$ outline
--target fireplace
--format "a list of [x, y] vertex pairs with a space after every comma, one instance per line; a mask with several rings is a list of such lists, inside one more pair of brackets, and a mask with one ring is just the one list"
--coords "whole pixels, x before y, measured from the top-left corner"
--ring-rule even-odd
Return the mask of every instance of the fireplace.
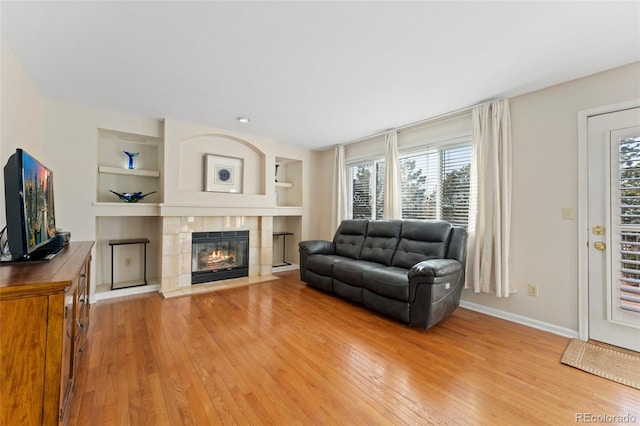
[[191, 283], [194, 284], [248, 276], [249, 268], [249, 231], [225, 231], [223, 232], [193, 232], [192, 237], [192, 272]]

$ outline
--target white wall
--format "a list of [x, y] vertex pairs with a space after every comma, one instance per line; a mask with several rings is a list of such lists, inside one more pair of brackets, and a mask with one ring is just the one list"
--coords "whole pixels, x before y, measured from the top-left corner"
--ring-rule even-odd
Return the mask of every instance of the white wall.
[[[469, 112], [447, 118], [443, 118], [429, 123], [425, 126], [416, 126], [402, 130], [398, 135], [398, 149], [401, 154], [403, 150], [409, 150], [414, 147], [419, 146], [423, 147], [428, 142], [436, 142], [465, 134], [470, 134], [471, 130], [471, 113]], [[346, 162], [376, 157], [384, 156], [385, 147], [384, 142], [384, 135], [380, 135], [375, 137], [351, 144], [345, 145], [345, 158]]]
[[[258, 187], [268, 179], [273, 180], [275, 157], [279, 156], [300, 160], [306, 165], [301, 184], [308, 187], [310, 181], [309, 177], [310, 151], [281, 145], [273, 140], [235, 133], [172, 120], [162, 121], [142, 118], [114, 112], [49, 100], [44, 100], [44, 145], [46, 162], [55, 172], [57, 221], [59, 227], [71, 232], [73, 240], [96, 240], [94, 276], [94, 284], [109, 282], [109, 250], [107, 243], [109, 239], [150, 236], [149, 257], [159, 254], [162, 240], [153, 236], [153, 230], [158, 227], [156, 220], [145, 220], [139, 217], [123, 220], [104, 217], [97, 218], [93, 204], [96, 199], [97, 190], [98, 140], [98, 129], [104, 129], [164, 139], [164, 165], [161, 175], [165, 186], [164, 197], [165, 203], [172, 204], [274, 208], [275, 202], [273, 185], [266, 185], [266, 195], [254, 194], [265, 190]], [[237, 147], [240, 151], [229, 150], [230, 139], [220, 143], [221, 135], [247, 140], [266, 154], [266, 162], [272, 166], [268, 170], [254, 161], [246, 161], [245, 176], [252, 181], [253, 194], [228, 194], [203, 192], [201, 188], [202, 176], [202, 154], [206, 152], [227, 155], [240, 153], [245, 147]], [[150, 258], [147, 275], [151, 278], [158, 276], [158, 262]], [[300, 238], [307, 238], [308, 218], [302, 217]], [[303, 216], [308, 213], [307, 195], [303, 195]], [[192, 172], [183, 172], [190, 167]], [[311, 191], [303, 189], [303, 194]]]
[[[164, 199], [166, 203], [173, 204], [189, 203], [212, 204], [230, 206], [275, 207], [274, 189], [272, 185], [265, 186], [266, 179], [271, 179], [274, 170], [276, 141], [270, 139], [169, 119], [165, 123], [165, 188]], [[244, 159], [244, 186], [246, 190], [239, 194], [235, 194], [203, 191], [204, 164], [203, 159], [205, 154], [223, 155]]]
[[50, 100], [45, 100], [45, 152], [48, 163], [55, 173], [57, 226], [71, 232], [72, 240], [96, 240], [96, 225], [92, 203], [96, 200], [97, 189], [98, 141], [98, 129], [107, 129], [156, 137], [162, 137], [162, 123], [157, 120], [145, 119], [124, 114], [64, 103]]
[[334, 231], [331, 227], [332, 221], [332, 185], [334, 173], [334, 150], [330, 149], [323, 151], [316, 151], [312, 153], [311, 184], [310, 213], [308, 217], [311, 224], [309, 236], [309, 239], [330, 240], [332, 239]]
[[[16, 148], [24, 149], [48, 167], [52, 168], [43, 148], [44, 122], [43, 99], [40, 93], [15, 56], [13, 52], [4, 41], [0, 39], [0, 118], [0, 161], [3, 168], [10, 155], [14, 153]], [[4, 227], [5, 219], [5, 203], [3, 194], [0, 206], [0, 222]], [[0, 171], [0, 190], [4, 191], [4, 176]]]
[[[27, 74], [9, 47], [2, 41], [0, 53], [1, 65], [0, 83], [1, 100], [0, 160], [3, 166], [18, 146], [26, 150], [54, 172], [56, 207], [56, 226], [71, 232], [74, 241], [95, 239], [95, 220], [91, 206], [96, 194], [97, 129], [101, 127], [155, 136], [161, 136], [161, 123], [155, 120], [147, 120], [122, 114], [62, 103], [44, 99]], [[0, 213], [4, 224], [4, 199], [3, 195]]]
[[[629, 65], [510, 99], [513, 143], [512, 277], [520, 293], [501, 299], [489, 294], [477, 294], [465, 289], [462, 298], [467, 301], [552, 324], [562, 328], [578, 331], [578, 306], [577, 221], [562, 219], [562, 207], [577, 209], [578, 183], [577, 179], [578, 167], [577, 159], [578, 145], [577, 116], [579, 111], [599, 106], [640, 98], [640, 62]], [[313, 231], [316, 238], [331, 239], [334, 231], [330, 227], [331, 187], [325, 183], [331, 181], [333, 172], [333, 149], [314, 154], [314, 164], [320, 165], [321, 169], [314, 168], [314, 182], [311, 221], [320, 225]], [[382, 152], [380, 141], [374, 140], [346, 148], [347, 155], [360, 156]], [[528, 296], [527, 287], [530, 283], [539, 285], [539, 297]], [[448, 129], [455, 134], [465, 128], [455, 124]], [[428, 140], [439, 132], [427, 132], [422, 140]], [[469, 130], [471, 126], [470, 116], [466, 116]]]
[[[513, 152], [512, 278], [520, 293], [501, 299], [485, 294], [462, 293], [465, 300], [546, 322], [575, 331], [578, 329], [578, 274], [577, 251], [578, 237], [577, 220], [562, 220], [562, 208], [567, 207], [577, 210], [578, 204], [578, 111], [640, 98], [640, 62], [629, 65], [510, 99], [512, 124]], [[527, 284], [538, 284], [540, 296], [532, 297], [527, 295]]]

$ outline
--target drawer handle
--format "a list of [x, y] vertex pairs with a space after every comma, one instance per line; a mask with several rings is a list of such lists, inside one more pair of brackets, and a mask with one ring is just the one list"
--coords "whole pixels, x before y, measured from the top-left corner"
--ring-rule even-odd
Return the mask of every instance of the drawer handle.
[[83, 273], [81, 274], [80, 275], [81, 278], [86, 278], [87, 276], [87, 274], [85, 273]]
[[88, 318], [84, 321], [86, 322], [81, 323], [77, 321], [76, 322], [77, 326], [82, 329], [83, 328], [87, 327], [89, 323], [89, 318]]

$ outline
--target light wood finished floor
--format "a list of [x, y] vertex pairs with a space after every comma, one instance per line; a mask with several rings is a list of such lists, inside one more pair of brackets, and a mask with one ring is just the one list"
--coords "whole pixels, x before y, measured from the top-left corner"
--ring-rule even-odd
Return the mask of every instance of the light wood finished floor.
[[297, 272], [280, 273], [280, 280], [217, 292], [163, 301], [157, 293], [102, 301], [92, 307], [88, 350], [84, 358], [69, 425], [212, 425], [223, 424], [328, 425], [441, 424], [478, 425], [575, 424], [577, 412], [598, 415], [633, 415], [640, 424], [640, 391], [567, 367], [559, 362], [569, 339], [459, 308], [453, 316], [430, 330], [414, 329], [300, 284]]

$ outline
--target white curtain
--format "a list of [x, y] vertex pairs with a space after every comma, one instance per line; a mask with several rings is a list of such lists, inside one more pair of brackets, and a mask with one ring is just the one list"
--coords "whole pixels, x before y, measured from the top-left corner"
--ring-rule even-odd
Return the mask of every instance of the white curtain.
[[511, 126], [508, 100], [499, 100], [474, 107], [472, 112], [473, 122], [473, 157], [471, 170], [472, 184], [476, 189], [475, 194], [470, 201], [470, 212], [466, 286], [476, 292], [494, 293], [499, 297], [507, 297], [516, 291], [510, 284], [510, 236], [511, 214]]
[[346, 173], [344, 146], [339, 145], [335, 147], [334, 168], [334, 175], [332, 195], [332, 209], [333, 213], [332, 222], [332, 229], [335, 231], [343, 220], [347, 218], [347, 186], [345, 173]]
[[398, 156], [397, 133], [394, 129], [385, 134], [385, 165], [384, 188], [384, 207], [383, 218], [387, 220], [401, 219], [402, 215], [401, 196], [400, 165]]

